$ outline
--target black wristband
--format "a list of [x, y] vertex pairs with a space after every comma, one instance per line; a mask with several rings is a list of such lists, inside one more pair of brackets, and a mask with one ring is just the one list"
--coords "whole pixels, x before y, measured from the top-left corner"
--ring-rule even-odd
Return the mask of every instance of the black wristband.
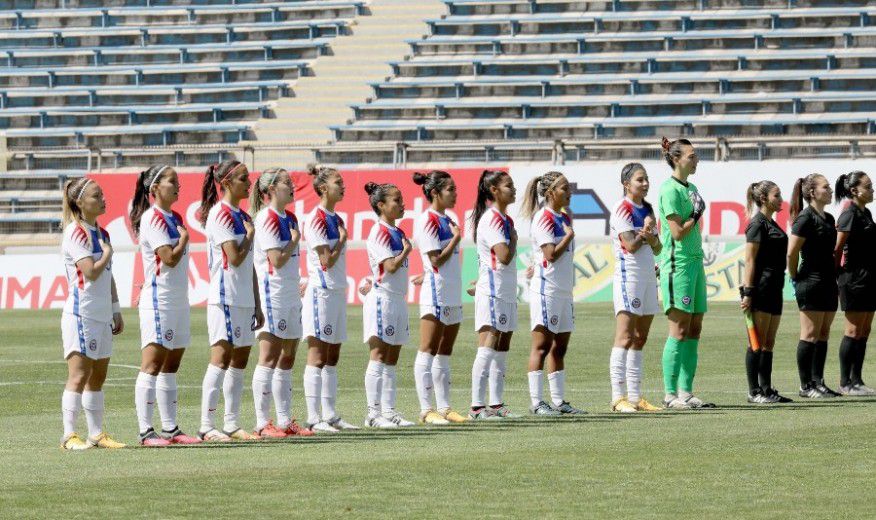
[[756, 288], [749, 286], [741, 286], [740, 289], [740, 293], [741, 297], [745, 298], [746, 297], [752, 297]]

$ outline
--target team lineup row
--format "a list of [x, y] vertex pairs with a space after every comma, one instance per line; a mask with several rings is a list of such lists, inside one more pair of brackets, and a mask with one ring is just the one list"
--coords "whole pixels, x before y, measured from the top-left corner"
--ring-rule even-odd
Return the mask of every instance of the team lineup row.
[[[145, 280], [139, 300], [142, 361], [134, 390], [142, 446], [157, 446], [306, 435], [358, 428], [341, 418], [335, 408], [340, 347], [346, 339], [346, 227], [334, 209], [344, 196], [343, 178], [335, 169], [315, 167], [309, 172], [321, 203], [300, 223], [286, 208], [293, 202], [294, 183], [283, 169], [264, 170], [252, 187], [247, 167], [238, 161], [225, 161], [206, 170], [199, 216], [207, 237], [210, 286], [207, 309], [210, 359], [202, 384], [201, 422], [197, 437], [184, 434], [176, 422], [176, 373], [190, 339], [188, 293], [188, 230], [172, 207], [179, 197], [179, 177], [170, 166], [154, 166], [138, 175], [130, 221], [139, 240]], [[713, 406], [692, 395], [702, 318], [707, 309], [700, 220], [706, 205], [689, 178], [696, 170], [698, 159], [689, 141], [663, 141], [664, 155], [674, 175], [661, 186], [657, 212], [645, 199], [649, 189], [647, 172], [639, 163], [628, 164], [620, 174], [625, 196], [613, 208], [610, 224], [616, 259], [614, 295], [617, 326], [610, 358], [611, 409], [618, 412], [658, 411], [642, 395], [642, 352], [654, 315], [661, 309], [657, 296], [659, 288], [670, 331], [663, 351], [664, 406], [675, 410]], [[431, 206], [417, 218], [413, 237], [424, 265], [420, 294], [420, 345], [413, 367], [422, 423], [434, 424], [515, 417], [503, 401], [506, 358], [517, 323], [517, 232], [506, 208], [516, 200], [515, 186], [507, 172], [486, 170], [480, 175], [472, 221], [479, 262], [478, 278], [473, 287], [478, 348], [472, 367], [471, 409], [463, 415], [450, 406], [450, 358], [462, 318], [462, 285], [459, 252], [460, 229], [445, 212], [456, 204], [456, 185], [449, 174], [439, 171], [413, 175]], [[62, 398], [63, 448], [123, 447], [103, 431], [103, 385], [112, 349], [112, 337], [124, 329], [111, 269], [112, 248], [108, 234], [95, 221], [106, 210], [102, 190], [93, 179], [72, 180], [64, 187], [65, 229], [62, 249], [70, 289], [62, 317], [62, 335], [69, 376]], [[546, 416], [585, 413], [566, 402], [564, 358], [573, 329], [574, 233], [567, 209], [571, 194], [568, 180], [559, 171], [532, 178], [523, 197], [521, 216], [532, 221], [533, 265], [529, 272], [531, 349], [528, 366], [531, 413]], [[364, 187], [380, 222], [372, 228], [366, 245], [373, 283], [364, 289], [363, 340], [371, 349], [365, 376], [367, 427], [392, 428], [414, 425], [396, 411], [396, 367], [401, 347], [409, 341], [407, 297], [411, 240], [395, 225], [405, 212], [401, 191], [393, 185], [369, 183]], [[762, 183], [749, 189], [749, 202], [760, 210], [749, 224], [746, 277], [742, 305], [751, 323], [747, 359], [751, 403], [788, 401], [772, 388], [769, 377], [782, 297], [775, 309], [774, 286], [785, 271], [770, 263], [778, 242], [771, 227], [778, 191]], [[303, 378], [306, 425], [298, 425], [291, 413], [292, 367], [298, 342], [303, 336], [308, 346]], [[260, 349], [252, 380], [257, 425], [251, 433], [239, 424], [244, 370], [256, 340]], [[812, 349], [801, 395], [811, 397], [825, 385], [818, 372], [820, 336], [806, 339]], [[794, 224], [803, 259], [799, 274], [811, 273], [816, 241]], [[840, 389], [868, 392], [854, 364]], [[299, 276], [299, 242], [306, 242], [307, 282]], [[85, 440], [75, 432], [80, 408], [84, 410], [89, 434]], [[833, 313], [808, 309], [801, 303], [801, 316], [822, 312], [818, 326], [828, 325]], [[221, 431], [214, 422], [221, 392], [224, 398], [224, 423]], [[797, 284], [798, 302], [807, 291], [804, 277], [789, 269]], [[854, 357], [862, 362], [867, 336], [855, 339]], [[152, 426], [154, 403], [158, 404], [162, 427], [159, 433]], [[803, 196], [817, 212], [816, 198], [802, 189]], [[550, 398], [542, 396], [546, 367]], [[252, 217], [238, 206], [247, 196]], [[751, 231], [758, 221], [766, 233]], [[851, 249], [859, 235], [842, 246]], [[269, 416], [274, 403], [276, 423]]]

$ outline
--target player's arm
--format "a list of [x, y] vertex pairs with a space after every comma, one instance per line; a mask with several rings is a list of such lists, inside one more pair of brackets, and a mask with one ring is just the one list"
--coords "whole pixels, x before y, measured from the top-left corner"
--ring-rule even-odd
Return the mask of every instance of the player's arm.
[[698, 221], [692, 217], [684, 220], [677, 214], [671, 214], [666, 217], [671, 237], [676, 241], [680, 241], [690, 233], [695, 228]]
[[566, 252], [574, 237], [574, 231], [572, 227], [564, 223], [563, 225], [566, 235], [556, 244], [549, 243], [541, 245], [541, 247], [545, 260], [551, 263], [555, 262]]
[[172, 247], [168, 244], [162, 245], [155, 249], [156, 254], [164, 265], [172, 268], [177, 266], [179, 262], [184, 255], [189, 241], [189, 235], [185, 227], [179, 225], [178, 230], [180, 237], [176, 246]]
[[461, 240], [461, 232], [458, 226], [451, 220], [449, 225], [452, 235], [451, 239], [443, 250], [434, 250], [427, 253], [430, 262], [434, 268], [439, 268], [451, 258], [456, 248]]
[[243, 240], [238, 244], [236, 240], [229, 240], [222, 243], [221, 246], [230, 264], [235, 267], [239, 267], [244, 261], [249, 253], [254, 235], [254, 226], [248, 220], [244, 220], [243, 223], [245, 230], [245, 235]]
[[112, 334], [117, 335], [122, 333], [124, 329], [124, 321], [121, 312], [119, 299], [116, 284], [113, 276], [111, 279], [111, 299], [113, 311], [112, 318]]
[[410, 241], [406, 238], [403, 239], [403, 250], [396, 256], [391, 257], [384, 260], [383, 264], [385, 271], [391, 274], [396, 272], [400, 268], [401, 268], [408, 257], [412, 249]]
[[741, 305], [743, 309], [748, 309], [751, 304], [751, 292], [753, 289], [755, 281], [755, 264], [758, 251], [760, 246], [760, 242], [747, 242], [745, 248], [745, 268], [743, 276], [742, 299]]
[[260, 296], [259, 296], [257, 276], [254, 268], [253, 267], [252, 278], [252, 287], [254, 299], [254, 313], [256, 321], [256, 327], [252, 330], [259, 330], [264, 324], [264, 316], [261, 307]]
[[619, 239], [625, 249], [631, 253], [636, 252], [647, 242], [642, 234], [637, 234], [633, 231], [626, 231], [619, 233]]
[[319, 245], [314, 248], [319, 258], [321, 266], [326, 269], [332, 268], [338, 261], [342, 253], [347, 240], [347, 232], [345, 228], [341, 226], [338, 227], [339, 237], [333, 249], [325, 244]]
[[109, 242], [101, 239], [100, 244], [103, 252], [101, 257], [96, 261], [90, 256], [86, 256], [80, 259], [76, 263], [77, 267], [86, 279], [93, 281], [97, 280], [103, 272], [109, 263], [113, 254], [113, 250]]
[[836, 244], [833, 252], [835, 264], [836, 267], [839, 268], [841, 264], [843, 253], [844, 247], [848, 239], [849, 233], [848, 231], [838, 231]]
[[805, 238], [794, 234], [791, 234], [789, 238], [789, 243], [787, 257], [787, 267], [789, 276], [792, 280], [796, 280], [798, 273], [799, 261], [799, 257], [802, 247], [806, 240]]

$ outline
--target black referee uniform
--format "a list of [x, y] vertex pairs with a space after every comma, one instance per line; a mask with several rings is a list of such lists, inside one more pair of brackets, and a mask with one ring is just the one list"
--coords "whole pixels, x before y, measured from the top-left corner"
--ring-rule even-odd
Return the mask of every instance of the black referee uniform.
[[788, 236], [774, 221], [758, 211], [750, 221], [746, 229], [746, 241], [750, 243], [758, 243], [759, 247], [755, 260], [753, 293], [751, 297], [753, 310], [781, 316], [783, 304], [783, 291], [785, 280], [784, 275], [787, 263]]

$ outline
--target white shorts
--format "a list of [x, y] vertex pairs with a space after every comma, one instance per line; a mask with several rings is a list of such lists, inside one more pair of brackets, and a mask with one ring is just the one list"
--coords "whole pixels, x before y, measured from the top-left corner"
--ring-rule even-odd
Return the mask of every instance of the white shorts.
[[112, 323], [83, 318], [69, 313], [62, 313], [61, 329], [65, 360], [73, 353], [79, 353], [93, 360], [109, 358], [112, 353]]
[[443, 325], [453, 325], [461, 323], [462, 319], [462, 306], [438, 306], [437, 308], [438, 316], [436, 316], [436, 307], [430, 304], [420, 304], [420, 317], [433, 316], [437, 318]]
[[366, 296], [363, 306], [363, 342], [368, 343], [370, 338], [375, 337], [390, 345], [404, 345], [408, 343], [410, 335], [407, 303], [404, 297], [399, 295], [389, 296], [373, 290]]
[[658, 289], [656, 280], [648, 280], [640, 281], [628, 279], [624, 281], [616, 278], [613, 282], [614, 308], [616, 316], [619, 312], [627, 312], [638, 316], [649, 315], [654, 315], [661, 311], [658, 301]]
[[190, 313], [189, 308], [169, 310], [141, 309], [139, 311], [141, 343], [141, 349], [150, 344], [157, 344], [169, 350], [184, 349], [190, 345]]
[[308, 285], [302, 303], [302, 329], [304, 338], [313, 337], [324, 342], [332, 344], [339, 344], [347, 340], [346, 325], [346, 291], [331, 291], [318, 287]]
[[282, 306], [267, 305], [263, 310], [265, 320], [262, 328], [255, 332], [257, 338], [263, 333], [268, 333], [282, 339], [300, 339], [302, 336], [302, 305], [300, 300], [293, 300]]
[[552, 333], [556, 334], [574, 331], [574, 309], [573, 300], [569, 298], [546, 297], [542, 294], [530, 292], [530, 308], [531, 330], [534, 330], [538, 326], [542, 326]]
[[222, 341], [227, 341], [235, 347], [245, 347], [252, 346], [254, 342], [255, 309], [251, 307], [238, 307], [214, 304], [209, 304], [207, 308], [207, 321], [210, 346]]
[[510, 302], [476, 292], [475, 299], [475, 330], [479, 331], [484, 327], [491, 327], [501, 332], [513, 332], [517, 326], [517, 301]]

